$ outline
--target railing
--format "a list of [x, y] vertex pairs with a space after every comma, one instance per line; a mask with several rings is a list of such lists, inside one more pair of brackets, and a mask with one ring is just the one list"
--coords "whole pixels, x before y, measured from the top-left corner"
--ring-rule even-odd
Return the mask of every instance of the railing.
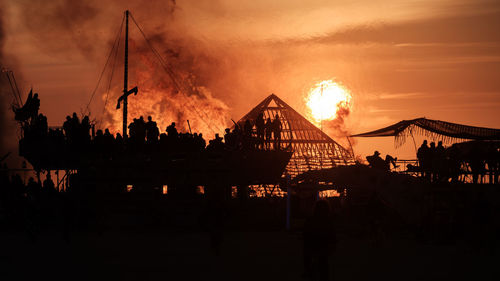
[[[399, 159], [396, 161], [396, 167], [395, 169], [391, 163], [391, 171], [402, 173], [413, 174], [417, 174], [418, 172], [419, 167], [418, 163], [418, 159]], [[408, 165], [410, 165], [415, 169], [408, 169]]]

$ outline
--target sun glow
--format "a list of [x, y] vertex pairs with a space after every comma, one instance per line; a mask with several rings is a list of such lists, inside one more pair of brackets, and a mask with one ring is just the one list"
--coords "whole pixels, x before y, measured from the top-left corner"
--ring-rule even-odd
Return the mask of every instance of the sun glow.
[[348, 90], [341, 85], [331, 80], [325, 80], [318, 83], [311, 88], [306, 98], [306, 103], [312, 120], [318, 123], [324, 120], [332, 120], [337, 118], [337, 113], [340, 108], [350, 107], [351, 100], [351, 96]]

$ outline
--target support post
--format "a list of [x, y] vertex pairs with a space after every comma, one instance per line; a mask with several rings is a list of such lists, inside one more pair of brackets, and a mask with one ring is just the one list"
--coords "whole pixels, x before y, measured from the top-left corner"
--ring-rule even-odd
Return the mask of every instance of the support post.
[[286, 228], [289, 232], [291, 229], [291, 204], [292, 188], [291, 186], [287, 186], [287, 192], [286, 211]]
[[129, 18], [129, 12], [130, 11], [126, 10], [126, 22], [125, 29], [126, 27], [125, 34], [125, 45], [124, 66], [124, 86], [123, 93], [124, 91], [123, 108], [123, 138], [127, 138], [128, 137], [127, 128], [127, 107], [128, 103], [127, 99], [128, 85], [128, 40]]
[[286, 228], [289, 232], [291, 229], [291, 200], [292, 194], [291, 177], [287, 172], [285, 176], [287, 192], [286, 211]]

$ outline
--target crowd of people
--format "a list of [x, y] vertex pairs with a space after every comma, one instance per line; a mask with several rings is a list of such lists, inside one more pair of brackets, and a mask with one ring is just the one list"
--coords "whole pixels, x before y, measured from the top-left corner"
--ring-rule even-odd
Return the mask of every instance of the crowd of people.
[[500, 170], [500, 152], [498, 143], [492, 142], [470, 142], [453, 145], [445, 148], [440, 140], [437, 145], [433, 142], [429, 144], [425, 139], [417, 152], [417, 156], [419, 164], [419, 170], [422, 177], [432, 182], [437, 182], [448, 181], [450, 178], [454, 182], [458, 181], [461, 174], [472, 175], [472, 183], [484, 183], [487, 173], [489, 176], [489, 183], [497, 184], [499, 182]]
[[431, 142], [429, 147], [427, 140], [424, 140], [417, 152], [417, 158], [418, 158], [421, 176], [433, 182], [438, 182], [442, 178], [447, 165], [446, 161], [446, 157], [445, 148], [442, 143], [442, 141], [439, 141], [437, 147], [435, 142]]
[[224, 137], [224, 142], [230, 149], [250, 149], [248, 148], [269, 150], [273, 149], [277, 150], [281, 149], [281, 137], [282, 127], [279, 115], [276, 114], [272, 121], [269, 116], [265, 122], [263, 113], [260, 113], [254, 121], [247, 119], [242, 125], [236, 124], [235, 129], [232, 131], [226, 129]]
[[128, 136], [123, 136], [118, 132], [115, 136], [107, 129], [95, 131], [87, 115], [80, 120], [75, 112], [71, 116], [67, 116], [61, 128], [49, 128], [47, 124], [47, 118], [42, 114], [32, 117], [24, 129], [24, 137], [21, 141], [21, 155], [30, 158], [42, 155], [46, 158], [60, 153], [75, 158], [75, 154], [86, 155], [92, 155], [96, 154], [100, 157], [110, 158], [127, 153], [137, 153], [137, 152], [161, 155], [172, 153], [186, 153], [207, 151], [212, 152], [243, 150], [279, 150], [281, 146], [281, 121], [277, 114], [273, 120], [269, 117], [265, 121], [263, 114], [259, 114], [255, 120], [247, 120], [241, 124], [236, 124], [233, 130], [227, 128], [223, 137], [218, 134], [207, 144], [202, 133], [178, 132], [175, 121], [168, 125], [162, 133], [151, 116], [147, 116], [147, 122], [143, 117], [135, 118], [128, 126]]
[[[417, 151], [418, 165], [407, 164], [407, 172], [415, 172], [428, 181], [433, 183], [442, 182], [447, 182], [470, 181], [464, 178], [460, 178], [461, 175], [472, 175], [471, 182], [476, 183], [481, 183], [485, 181], [487, 175], [489, 175], [489, 183], [498, 184], [500, 177], [500, 153], [499, 144], [494, 142], [470, 142], [455, 144], [445, 148], [442, 141], [429, 143], [425, 139]], [[392, 163], [394, 169], [398, 167], [397, 162], [397, 158], [387, 155], [385, 159], [381, 158], [379, 152], [375, 150], [374, 154], [366, 157], [370, 167], [382, 170], [389, 171]]]

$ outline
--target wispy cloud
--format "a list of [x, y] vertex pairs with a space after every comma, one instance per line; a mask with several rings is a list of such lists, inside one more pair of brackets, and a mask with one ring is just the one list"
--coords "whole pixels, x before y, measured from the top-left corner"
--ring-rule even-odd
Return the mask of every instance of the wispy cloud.
[[377, 97], [380, 99], [409, 99], [422, 98], [428, 96], [429, 96], [429, 94], [417, 92], [412, 92], [410, 93], [389, 93], [381, 94]]

